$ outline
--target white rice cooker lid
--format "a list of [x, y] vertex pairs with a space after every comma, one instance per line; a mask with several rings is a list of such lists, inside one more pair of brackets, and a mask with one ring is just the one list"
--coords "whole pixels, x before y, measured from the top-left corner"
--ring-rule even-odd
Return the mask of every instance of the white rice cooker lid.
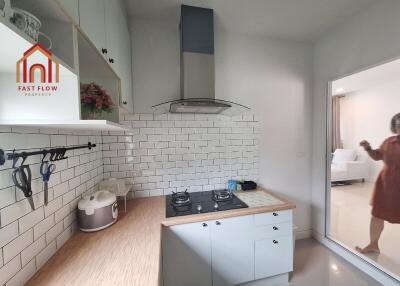
[[90, 195], [85, 197], [79, 201], [78, 205], [78, 209], [81, 210], [92, 210], [101, 208], [113, 204], [116, 200], [116, 195], [113, 193], [106, 190], [100, 190]]

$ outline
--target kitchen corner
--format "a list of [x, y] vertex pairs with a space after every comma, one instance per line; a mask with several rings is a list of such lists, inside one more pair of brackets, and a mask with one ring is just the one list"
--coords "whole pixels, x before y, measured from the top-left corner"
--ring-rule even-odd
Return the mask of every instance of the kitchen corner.
[[121, 285], [144, 286], [159, 286], [162, 280], [162, 231], [164, 227], [216, 219], [220, 219], [246, 215], [281, 211], [295, 208], [294, 204], [281, 197], [259, 188], [256, 192], [265, 192], [269, 197], [273, 197], [282, 202], [277, 204], [251, 207], [238, 210], [217, 211], [218, 212], [166, 218], [165, 211], [165, 196], [132, 199], [128, 201], [128, 212], [121, 214], [117, 222], [112, 226], [104, 230], [93, 233], [77, 232], [26, 284], [30, 286], [63, 285]]

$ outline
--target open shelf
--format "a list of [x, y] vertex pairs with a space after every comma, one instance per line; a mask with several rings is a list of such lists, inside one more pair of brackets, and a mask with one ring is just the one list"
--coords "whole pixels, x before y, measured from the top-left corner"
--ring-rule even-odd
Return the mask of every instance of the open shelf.
[[104, 113], [101, 115], [101, 119], [107, 120], [115, 122], [119, 122], [119, 114], [120, 80], [118, 77], [108, 64], [104, 58], [85, 36], [80, 32], [78, 32], [78, 43], [79, 65], [79, 75], [80, 83], [88, 84], [94, 82], [103, 88], [110, 96], [114, 104], [114, 108], [111, 113]]
[[0, 125], [13, 126], [33, 127], [40, 128], [62, 129], [73, 130], [82, 130], [105, 131], [130, 131], [131, 129], [127, 127], [110, 121], [104, 120], [87, 120], [65, 121], [50, 121], [52, 122], [47, 121], [33, 120], [29, 122], [25, 121], [19, 121], [14, 120], [10, 121], [0, 121]]
[[[53, 45], [50, 51], [56, 56], [60, 63], [67, 67], [72, 71], [76, 73], [76, 61], [74, 55], [74, 26], [71, 19], [67, 16], [57, 1], [51, 0], [37, 0], [33, 1], [19, 0], [12, 0], [12, 7], [18, 8], [27, 11], [39, 19], [42, 25], [40, 31], [48, 36], [51, 40]], [[12, 28], [17, 33], [32, 44], [36, 42], [28, 36], [22, 31], [17, 28], [7, 19], [0, 17], [1, 21]], [[39, 36], [39, 41], [37, 41], [47, 48], [49, 44], [47, 40], [43, 36]]]

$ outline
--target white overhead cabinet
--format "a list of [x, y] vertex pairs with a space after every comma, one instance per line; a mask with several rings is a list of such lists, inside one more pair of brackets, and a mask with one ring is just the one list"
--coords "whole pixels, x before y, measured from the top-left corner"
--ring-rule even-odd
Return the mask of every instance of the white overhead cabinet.
[[95, 45], [97, 49], [103, 56], [120, 80], [120, 95], [118, 104], [127, 112], [133, 113], [132, 79], [130, 33], [128, 29], [127, 18], [119, 1], [101, 0], [79, 0], [80, 23], [80, 27], [89, 39]]
[[89, 38], [96, 47], [100, 53], [106, 53], [106, 43], [105, 6], [103, 0], [79, 0], [79, 3], [80, 27]]
[[273, 277], [280, 274], [284, 275], [293, 270], [293, 255], [292, 210], [278, 212], [252, 215], [235, 217], [218, 220], [163, 227], [163, 270], [164, 286], [229, 286], [242, 284], [251, 285], [252, 281]]
[[79, 25], [79, 0], [57, 0], [66, 13], [71, 17], [76, 25]]

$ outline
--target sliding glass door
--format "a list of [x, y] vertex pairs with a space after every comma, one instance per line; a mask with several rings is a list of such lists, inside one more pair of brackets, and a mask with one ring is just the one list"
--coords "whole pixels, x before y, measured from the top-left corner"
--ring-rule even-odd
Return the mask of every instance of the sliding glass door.
[[332, 81], [329, 86], [327, 109], [328, 120], [327, 133], [327, 237], [333, 240], [397, 279], [400, 277], [400, 121], [400, 59]]

